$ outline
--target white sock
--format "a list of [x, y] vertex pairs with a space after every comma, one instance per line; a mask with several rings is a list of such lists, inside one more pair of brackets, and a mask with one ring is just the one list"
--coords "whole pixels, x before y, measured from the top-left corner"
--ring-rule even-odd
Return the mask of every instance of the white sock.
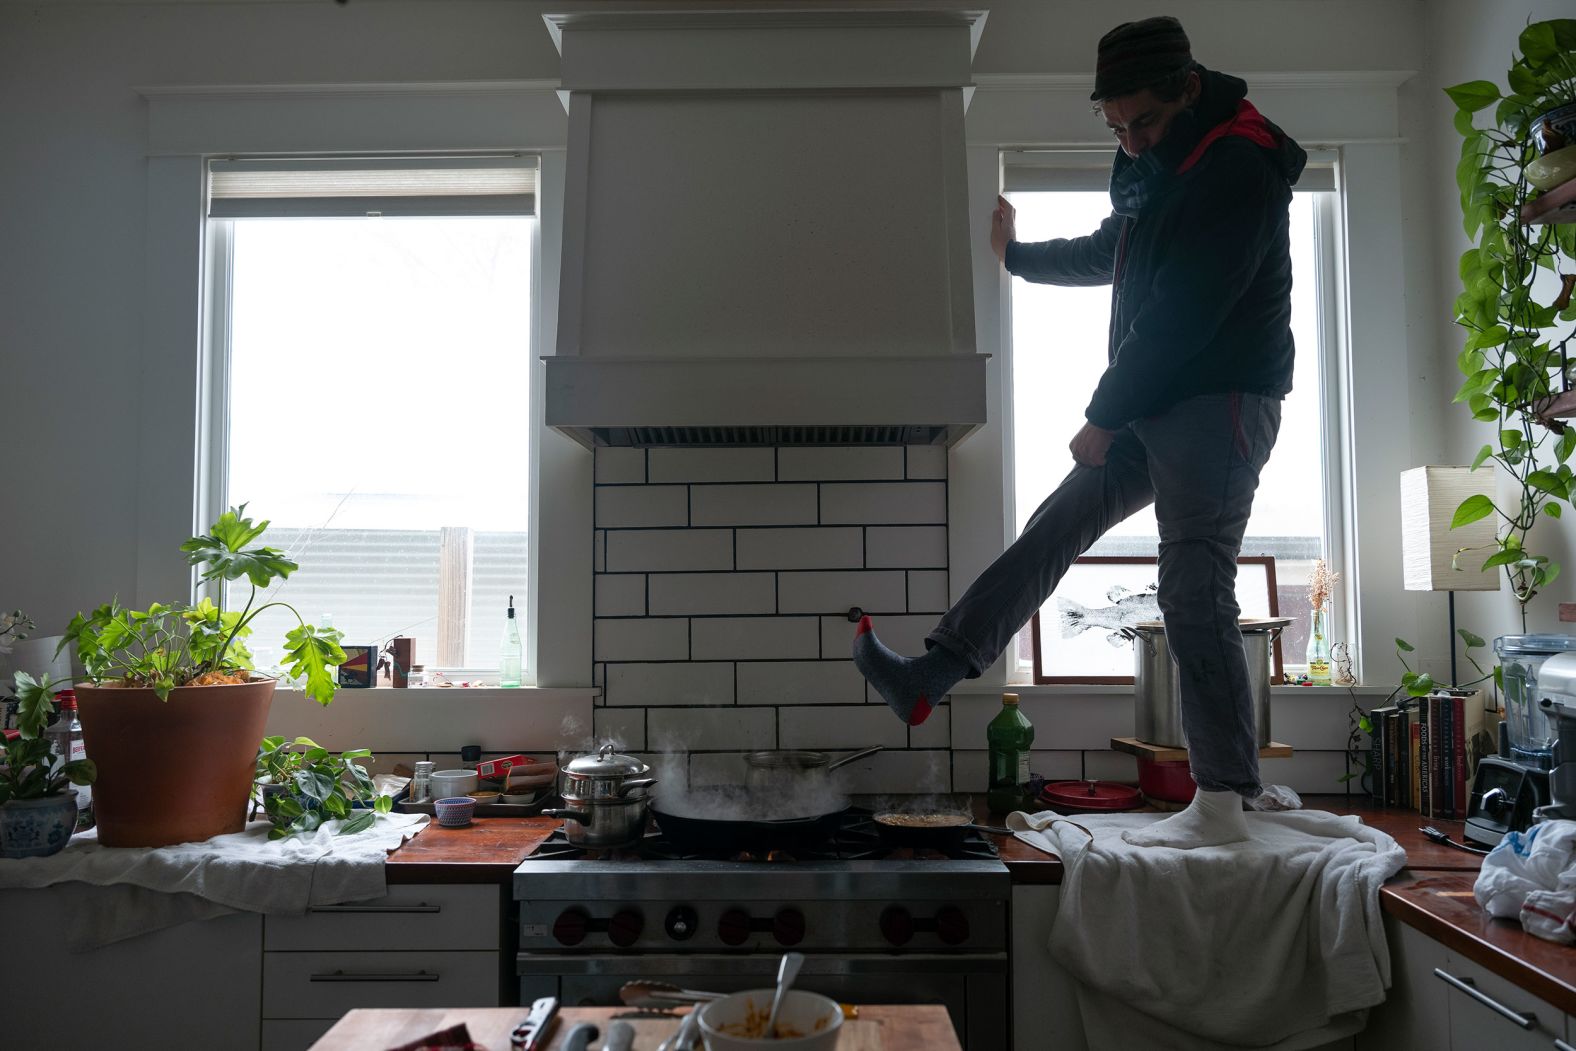
[[1221, 845], [1243, 841], [1250, 838], [1241, 797], [1233, 791], [1210, 791], [1198, 790], [1189, 806], [1184, 810], [1146, 827], [1122, 832], [1122, 840], [1135, 846], [1162, 846], [1183, 849]]

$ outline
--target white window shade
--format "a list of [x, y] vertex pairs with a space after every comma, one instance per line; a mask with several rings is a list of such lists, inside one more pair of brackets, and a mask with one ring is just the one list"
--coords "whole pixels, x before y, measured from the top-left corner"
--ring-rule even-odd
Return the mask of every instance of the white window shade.
[[282, 158], [213, 160], [209, 165], [209, 218], [359, 217], [369, 215], [396, 216], [534, 216], [537, 178], [537, 158], [511, 155], [480, 157], [345, 158]]
[[[1103, 191], [1108, 188], [1114, 149], [1024, 150], [1006, 152], [1003, 156], [1003, 187], [1005, 192]], [[1332, 191], [1336, 188], [1335, 173], [1337, 155], [1335, 150], [1310, 150], [1307, 164], [1293, 191], [1298, 192]]]

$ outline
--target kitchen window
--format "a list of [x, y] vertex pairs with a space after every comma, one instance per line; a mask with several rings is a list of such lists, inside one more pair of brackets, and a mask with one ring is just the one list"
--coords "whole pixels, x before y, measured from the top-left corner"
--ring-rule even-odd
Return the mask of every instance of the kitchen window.
[[[204, 523], [235, 503], [272, 523], [264, 540], [300, 562], [299, 571], [269, 594], [319, 625], [329, 620], [353, 644], [380, 646], [398, 634], [415, 637], [415, 661], [458, 678], [496, 679], [507, 604], [512, 594], [517, 618], [525, 618], [530, 574], [528, 453], [536, 167], [534, 157], [228, 159], [209, 163], [207, 439], [202, 475]], [[278, 609], [264, 613], [255, 624], [254, 657], [259, 668], [271, 668], [280, 656], [263, 641], [282, 638], [294, 618]]]
[[[1242, 556], [1273, 556], [1280, 614], [1293, 620], [1282, 637], [1284, 663], [1289, 673], [1305, 670], [1310, 607], [1306, 588], [1315, 559], [1322, 557], [1344, 576], [1338, 588], [1349, 595], [1352, 584], [1337, 550], [1341, 509], [1334, 377], [1339, 376], [1337, 298], [1339, 266], [1333, 157], [1315, 153], [1291, 204], [1291, 244], [1294, 275], [1292, 326], [1297, 349], [1293, 391], [1283, 402], [1282, 424], [1276, 447], [1263, 473], [1242, 549]], [[1066, 447], [1083, 422], [1086, 404], [1106, 364], [1110, 288], [1039, 285], [1015, 279], [1011, 282], [1013, 423], [1015, 523], [1017, 531], [1072, 466]], [[1106, 187], [1110, 151], [1008, 153], [1004, 167], [1007, 195], [1017, 209], [1017, 229], [1024, 241], [1087, 235], [1111, 211]], [[1159, 544], [1153, 510], [1148, 508], [1116, 526], [1087, 553], [1096, 556], [1155, 556]], [[1032, 680], [1032, 642], [1027, 629], [1019, 637], [1014, 678]], [[1343, 639], [1342, 605], [1336, 601], [1329, 637]], [[1056, 616], [1055, 593], [1042, 609], [1042, 618]]]

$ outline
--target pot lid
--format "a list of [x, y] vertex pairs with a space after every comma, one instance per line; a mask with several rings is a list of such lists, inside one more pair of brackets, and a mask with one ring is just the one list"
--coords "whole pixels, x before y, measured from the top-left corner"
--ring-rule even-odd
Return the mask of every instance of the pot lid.
[[[1289, 626], [1292, 622], [1290, 618], [1276, 617], [1244, 617], [1239, 617], [1239, 628], [1244, 632], [1265, 631]], [[1132, 625], [1133, 630], [1157, 633], [1162, 633], [1166, 630], [1164, 620], [1153, 620], [1151, 621], [1142, 621]]]
[[1039, 796], [1041, 801], [1053, 807], [1106, 811], [1117, 811], [1135, 809], [1143, 804], [1141, 793], [1134, 786], [1094, 780], [1069, 780], [1046, 783]]
[[633, 756], [615, 753], [612, 743], [602, 745], [598, 752], [585, 754], [569, 762], [565, 768], [567, 774], [574, 777], [591, 778], [608, 778], [644, 775], [650, 768], [641, 760]]

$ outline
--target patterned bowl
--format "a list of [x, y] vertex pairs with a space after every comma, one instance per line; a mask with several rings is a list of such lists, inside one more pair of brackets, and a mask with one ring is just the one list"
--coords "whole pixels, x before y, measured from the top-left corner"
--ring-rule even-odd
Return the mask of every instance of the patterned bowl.
[[77, 815], [77, 793], [73, 788], [60, 794], [39, 799], [9, 801], [0, 806], [0, 856], [15, 858], [48, 856], [56, 853], [66, 846], [74, 831]]
[[464, 827], [471, 823], [477, 800], [468, 796], [460, 796], [437, 799], [434, 803], [435, 811], [440, 825], [446, 827]]

